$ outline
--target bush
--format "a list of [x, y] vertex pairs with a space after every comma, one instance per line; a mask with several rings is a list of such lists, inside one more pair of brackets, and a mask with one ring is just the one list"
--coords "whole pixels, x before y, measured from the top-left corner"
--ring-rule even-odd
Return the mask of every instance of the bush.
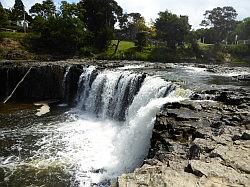
[[79, 50], [79, 54], [80, 56], [89, 57], [93, 57], [96, 51], [92, 48], [90, 47], [81, 47]]
[[154, 48], [151, 53], [149, 58], [150, 58], [151, 61], [170, 62], [176, 62], [180, 60], [180, 58], [181, 58], [179, 53], [175, 50], [164, 47], [160, 47], [158, 48]]
[[234, 55], [241, 57], [250, 56], [250, 45], [248, 44], [249, 45], [244, 44], [241, 44], [237, 45], [233, 45], [227, 46], [227, 48], [228, 52]]

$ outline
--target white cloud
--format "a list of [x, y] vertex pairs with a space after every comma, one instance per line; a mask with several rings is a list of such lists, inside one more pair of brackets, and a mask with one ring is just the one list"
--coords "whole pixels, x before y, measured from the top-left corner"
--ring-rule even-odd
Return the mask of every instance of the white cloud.
[[[28, 11], [31, 7], [32, 6], [36, 3], [40, 3], [44, 0], [22, 0], [23, 3], [25, 7], [26, 11]], [[14, 6], [15, 0], [0, 0], [4, 8], [10, 8]], [[54, 0], [54, 1], [56, 5], [60, 4], [57, 2], [61, 2], [61, 0]], [[65, 0], [67, 1], [69, 0]]]
[[[36, 3], [40, 3], [44, 0], [22, 0], [23, 3], [27, 11], [28, 10], [29, 10], [31, 6], [35, 4]], [[14, 6], [15, 0], [1, 0], [1, 2], [4, 8], [10, 8]]]
[[189, 15], [190, 24], [195, 28], [199, 27], [200, 22], [203, 18], [203, 15], [206, 10], [209, 10], [219, 6], [233, 6], [237, 11], [239, 15], [237, 19], [241, 19], [250, 16], [250, 4], [249, 0], [116, 0], [122, 6], [125, 11], [130, 12], [139, 12], [147, 19], [145, 20], [149, 21], [151, 17], [153, 20], [158, 17], [158, 12], [168, 10], [175, 14], [182, 15]]
[[[239, 15], [238, 18], [239, 20], [250, 16], [250, 0], [116, 0], [121, 7], [127, 12], [139, 12], [145, 17], [147, 21], [150, 21], [150, 17], [154, 20], [158, 16], [158, 12], [168, 10], [176, 14], [181, 15], [189, 15], [190, 24], [195, 28], [199, 27], [204, 14], [205, 10], [209, 10], [219, 6], [233, 6], [237, 11]], [[25, 4], [27, 10], [33, 5], [38, 2], [42, 2], [42, 0], [23, 0], [24, 6]], [[15, 0], [1, 0], [4, 7], [9, 8], [13, 6]], [[67, 0], [71, 2], [77, 2], [80, 0]], [[55, 0], [57, 6], [61, 0]]]

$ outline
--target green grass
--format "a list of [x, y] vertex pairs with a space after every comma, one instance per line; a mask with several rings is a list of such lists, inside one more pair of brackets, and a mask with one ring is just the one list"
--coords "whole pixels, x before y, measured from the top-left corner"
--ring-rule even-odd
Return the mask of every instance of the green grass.
[[213, 49], [214, 44], [207, 44], [199, 42], [198, 41], [198, 45], [200, 49], [200, 50], [205, 51], [207, 51], [211, 49], [212, 47]]
[[0, 39], [3, 38], [9, 38], [14, 40], [21, 41], [27, 34], [28, 33], [16, 32], [9, 32], [3, 31], [5, 32], [0, 32]]
[[[118, 48], [117, 53], [123, 53], [130, 49], [135, 47], [135, 46], [134, 42], [126, 41], [121, 41]], [[112, 40], [110, 45], [107, 51], [108, 52], [106, 53], [110, 55], [114, 53], [115, 49], [116, 46], [118, 41], [116, 40]]]

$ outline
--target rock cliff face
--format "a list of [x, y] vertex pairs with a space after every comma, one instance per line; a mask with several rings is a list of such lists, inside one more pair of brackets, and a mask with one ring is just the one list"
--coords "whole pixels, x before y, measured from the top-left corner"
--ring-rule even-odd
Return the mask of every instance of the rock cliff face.
[[135, 187], [144, 186], [156, 187], [161, 186], [191, 187], [198, 186], [250, 186], [250, 169], [249, 165], [250, 155], [250, 112], [249, 92], [242, 90], [234, 90], [233, 92], [228, 90], [211, 90], [205, 92], [193, 94], [192, 101], [184, 101], [180, 103], [171, 103], [164, 106], [162, 112], [158, 114], [156, 120], [151, 141], [151, 148], [143, 166], [137, 169], [133, 173], [121, 175], [118, 180], [119, 186]]
[[1, 66], [0, 69], [0, 100], [2, 101], [8, 96], [9, 96], [18, 83], [31, 67], [31, 69], [29, 73], [24, 80], [16, 90], [13, 95], [11, 99], [16, 100], [38, 100], [55, 99], [68, 102], [72, 102], [75, 95], [77, 91], [77, 87], [78, 79], [81, 73], [81, 69], [77, 66], [72, 66], [65, 80], [64, 78], [66, 69], [66, 66], [56, 65], [52, 65], [36, 66], [30, 65], [26, 66], [22, 65], [21, 66], [15, 65], [9, 65], [5, 66]]

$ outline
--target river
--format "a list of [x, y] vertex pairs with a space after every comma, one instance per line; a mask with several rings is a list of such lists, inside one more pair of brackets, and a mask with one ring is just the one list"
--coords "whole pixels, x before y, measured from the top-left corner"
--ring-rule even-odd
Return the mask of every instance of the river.
[[[0, 186], [109, 186], [123, 173], [130, 172], [142, 164], [148, 153], [155, 118], [164, 103], [176, 102], [186, 99], [195, 91], [214, 89], [230, 89], [243, 88], [249, 90], [248, 81], [239, 81], [237, 75], [250, 75], [250, 69], [241, 67], [215, 67], [197, 66], [190, 64], [168, 64], [168, 68], [159, 66], [150, 63], [138, 64], [97, 71], [95, 66], [82, 66], [83, 72], [79, 78], [77, 94], [74, 107], [69, 107], [66, 103], [50, 104], [49, 111], [45, 105], [46, 113], [37, 116], [38, 111], [42, 107], [30, 102], [15, 102], [11, 101], [6, 104], [0, 104]], [[71, 68], [67, 68], [62, 84], [63, 86]]]

